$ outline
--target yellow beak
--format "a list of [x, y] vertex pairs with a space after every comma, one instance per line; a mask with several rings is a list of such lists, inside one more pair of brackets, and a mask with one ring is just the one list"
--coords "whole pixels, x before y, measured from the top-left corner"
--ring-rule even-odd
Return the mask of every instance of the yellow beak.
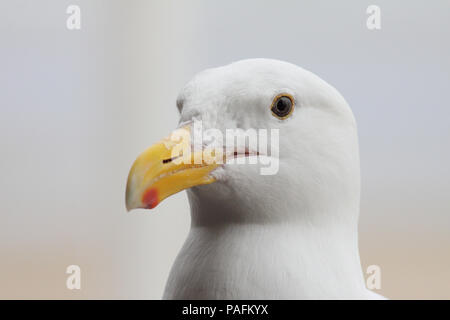
[[135, 161], [129, 173], [126, 191], [126, 207], [128, 211], [137, 208], [144, 208], [149, 209], [153, 208], [166, 198], [185, 189], [199, 185], [210, 184], [216, 180], [209, 174], [220, 165], [213, 160], [211, 155], [205, 155], [203, 151], [191, 152], [190, 133], [190, 127], [188, 126], [176, 130], [168, 137], [150, 147], [141, 154]]

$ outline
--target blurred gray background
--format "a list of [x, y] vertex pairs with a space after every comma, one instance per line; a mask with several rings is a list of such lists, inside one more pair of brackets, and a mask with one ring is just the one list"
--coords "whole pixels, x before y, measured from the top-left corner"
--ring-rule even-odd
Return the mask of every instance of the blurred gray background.
[[[0, 1], [0, 298], [156, 298], [160, 298], [171, 265], [188, 231], [190, 219], [186, 194], [182, 192], [161, 203], [156, 210], [126, 213], [124, 202], [125, 183], [131, 163], [143, 149], [166, 135], [177, 125], [176, 94], [197, 71], [246, 58], [265, 57], [289, 61], [312, 71], [336, 87], [348, 101], [354, 112], [359, 126], [362, 174], [362, 197], [360, 227], [360, 248], [363, 268], [374, 263], [382, 268], [381, 293], [390, 298], [450, 298], [450, 169], [450, 1], [398, 1], [212, 1], [14, 0]], [[381, 7], [381, 30], [371, 31], [366, 28], [366, 9], [371, 3]], [[72, 264], [81, 266], [81, 290], [67, 290], [65, 268]], [[81, 7], [81, 30], [68, 31], [66, 9], [71, 3]]]

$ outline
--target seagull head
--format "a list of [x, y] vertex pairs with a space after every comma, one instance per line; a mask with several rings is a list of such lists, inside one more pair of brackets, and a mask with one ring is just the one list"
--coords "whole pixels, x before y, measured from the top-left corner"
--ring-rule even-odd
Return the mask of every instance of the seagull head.
[[[337, 90], [314, 74], [290, 63], [267, 59], [250, 59], [203, 71], [186, 84], [177, 98], [177, 106], [180, 112], [180, 125], [171, 135], [150, 147], [138, 157], [129, 173], [126, 195], [127, 209], [144, 208], [153, 208], [164, 199], [177, 192], [187, 189], [194, 224], [210, 224], [226, 222], [264, 222], [308, 221], [312, 223], [334, 223], [357, 218], [360, 186], [358, 141], [355, 119], [346, 101]], [[193, 143], [200, 136], [200, 143]]]

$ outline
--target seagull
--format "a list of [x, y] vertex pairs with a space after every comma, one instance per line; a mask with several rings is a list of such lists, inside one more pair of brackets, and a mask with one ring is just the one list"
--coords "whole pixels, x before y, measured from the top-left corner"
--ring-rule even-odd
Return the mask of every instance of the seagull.
[[[382, 299], [383, 297], [367, 289], [361, 266], [358, 245], [358, 221], [360, 202], [360, 171], [357, 127], [352, 111], [343, 97], [336, 89], [314, 74], [291, 63], [269, 59], [248, 59], [201, 72], [185, 85], [177, 99], [177, 106], [180, 113], [180, 127], [191, 132], [194, 121], [201, 121], [203, 130], [214, 129], [224, 132], [229, 129], [244, 130], [255, 128], [278, 132], [278, 138], [265, 153], [245, 147], [224, 151], [224, 161], [192, 163], [176, 161], [173, 152], [180, 142], [166, 138], [147, 149], [136, 159], [129, 173], [126, 191], [126, 210], [139, 208], [152, 209], [164, 199], [175, 193], [186, 189], [190, 205], [191, 226], [188, 236], [172, 267], [162, 299]], [[235, 164], [235, 158], [277, 160], [277, 169], [275, 174], [260, 174], [263, 161], [256, 163]], [[200, 149], [191, 153], [192, 158], [213, 142], [203, 142]]]

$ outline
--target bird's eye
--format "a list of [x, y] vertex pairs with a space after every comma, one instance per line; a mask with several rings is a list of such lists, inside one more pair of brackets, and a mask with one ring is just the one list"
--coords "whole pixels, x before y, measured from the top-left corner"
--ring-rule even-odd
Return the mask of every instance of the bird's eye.
[[292, 113], [294, 109], [294, 100], [292, 96], [288, 94], [284, 93], [283, 94], [277, 95], [274, 99], [271, 106], [271, 110], [273, 115], [279, 119], [285, 119], [289, 117]]

